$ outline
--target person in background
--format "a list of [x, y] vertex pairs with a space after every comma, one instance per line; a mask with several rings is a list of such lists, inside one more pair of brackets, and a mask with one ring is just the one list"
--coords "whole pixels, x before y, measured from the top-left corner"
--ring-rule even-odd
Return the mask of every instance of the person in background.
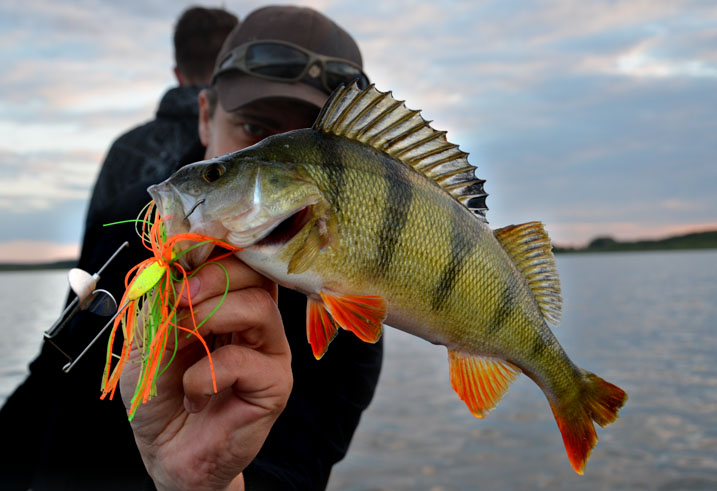
[[[0, 464], [0, 489], [54, 489], [58, 487], [96, 489], [120, 488], [138, 482], [130, 475], [126, 478], [108, 472], [103, 478], [117, 480], [105, 484], [95, 478], [103, 472], [102, 467], [116, 465], [110, 460], [121, 452], [128, 453], [118, 463], [129, 467], [142, 465], [120, 402], [114, 404], [99, 400], [97, 372], [99, 359], [84, 360], [67, 375], [62, 373], [63, 358], [55, 348], [45, 343], [39, 356], [31, 363], [29, 377], [8, 399], [0, 412], [1, 455]], [[202, 148], [198, 135], [198, 94], [211, 80], [216, 58], [228, 34], [238, 23], [237, 15], [220, 8], [207, 8], [196, 6], [184, 10], [177, 19], [173, 32], [174, 72], [178, 85], [166, 91], [159, 102], [155, 118], [122, 134], [112, 143], [102, 165], [89, 202], [80, 258], [77, 266], [94, 274], [109, 257], [103, 224], [135, 217], [137, 213], [125, 196], [132, 187], [146, 187], [163, 179], [173, 171], [185, 154], [195, 148]], [[56, 344], [73, 356], [78, 355], [107, 320], [81, 311], [56, 339]], [[121, 298], [124, 273], [115, 268], [103, 272], [99, 287], [111, 291], [115, 298]], [[111, 448], [107, 460], [100, 458], [105, 444]], [[132, 246], [136, 254], [141, 254], [141, 246], [135, 241]], [[98, 345], [90, 355], [96, 355], [104, 349]], [[123, 228], [129, 241], [135, 235]], [[146, 480], [146, 472], [139, 477]]]
[[[0, 416], [0, 430], [4, 433], [2, 465], [16, 473], [16, 466], [31, 466], [22, 489], [80, 488], [314, 490], [326, 488], [332, 466], [344, 457], [361, 415], [372, 399], [381, 367], [383, 343], [365, 344], [352, 335], [339, 335], [320, 362], [314, 359], [305, 331], [306, 298], [301, 294], [280, 288], [233, 257], [221, 260], [229, 275], [229, 293], [222, 307], [202, 329], [218, 343], [213, 355], [220, 393], [212, 393], [206, 358], [198, 343], [183, 346], [170, 367], [158, 381], [158, 396], [140, 408], [130, 425], [126, 411], [137, 375], [130, 367], [121, 379], [122, 400], [98, 401], [98, 391], [105, 359], [102, 341], [68, 375], [61, 374], [62, 357], [46, 346], [33, 364], [30, 377], [8, 401]], [[276, 6], [255, 10], [229, 35], [219, 55], [211, 85], [199, 94], [199, 134], [203, 146], [189, 151], [177, 166], [247, 147], [272, 134], [310, 126], [334, 87], [357, 80], [362, 88], [368, 85], [359, 48], [347, 32], [315, 9]], [[213, 308], [227, 285], [223, 271], [212, 266], [202, 269], [190, 284], [194, 308], [200, 317]], [[94, 272], [124, 240], [133, 239], [134, 226], [126, 224], [105, 228], [85, 269]], [[118, 295], [123, 292], [122, 280], [127, 270], [147, 256], [136, 242], [104, 271], [101, 286]], [[112, 216], [135, 217], [150, 198], [140, 182], [125, 189], [107, 212]], [[80, 348], [88, 343], [100, 323], [78, 314], [63, 342]], [[159, 180], [171, 175], [171, 168]]]
[[87, 214], [82, 251], [83, 256], [92, 248], [96, 240], [97, 233], [101, 233], [103, 224], [111, 222], [115, 217], [107, 216], [107, 211], [116, 200], [120, 199], [128, 186], [138, 181], [148, 186], [162, 179], [168, 169], [173, 169], [184, 155], [192, 148], [197, 146], [198, 94], [210, 82], [217, 55], [227, 35], [238, 23], [238, 19], [234, 14], [219, 8], [191, 7], [183, 12], [176, 23], [173, 36], [175, 65], [173, 71], [179, 86], [170, 89], [162, 96], [154, 119], [123, 134], [112, 144], [103, 163], [92, 193]]

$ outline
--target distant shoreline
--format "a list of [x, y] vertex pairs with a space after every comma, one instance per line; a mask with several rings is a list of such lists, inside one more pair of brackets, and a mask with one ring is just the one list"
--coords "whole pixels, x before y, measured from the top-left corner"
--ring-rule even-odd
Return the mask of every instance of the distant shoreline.
[[49, 262], [39, 263], [0, 263], [0, 272], [13, 271], [49, 270], [64, 269], [70, 269], [77, 266], [78, 261], [75, 259]]
[[[609, 237], [600, 237], [593, 240], [585, 247], [563, 247], [558, 244], [554, 245], [553, 251], [557, 254], [571, 253], [620, 252], [635, 251], [633, 252], [652, 251], [711, 249], [717, 249], [717, 231], [707, 231], [671, 237], [658, 240], [619, 241]], [[69, 259], [60, 261], [41, 263], [0, 263], [0, 272], [11, 271], [21, 271], [67, 269], [77, 266], [77, 260]]]
[[717, 231], [708, 231], [704, 232], [693, 233], [656, 240], [623, 241], [619, 241], [610, 237], [600, 237], [593, 240], [585, 247], [563, 247], [556, 244], [553, 249], [556, 254], [567, 253], [619, 252], [636, 251], [634, 252], [653, 251], [682, 250], [707, 249], [713, 249], [717, 248]]

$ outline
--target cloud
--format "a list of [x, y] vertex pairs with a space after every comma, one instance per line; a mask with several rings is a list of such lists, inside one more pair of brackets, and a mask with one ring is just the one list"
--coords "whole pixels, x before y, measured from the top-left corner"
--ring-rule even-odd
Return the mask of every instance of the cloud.
[[611, 75], [644, 78], [717, 78], [717, 64], [711, 55], [705, 59], [697, 59], [698, 53], [687, 53], [678, 58], [673, 58], [660, 54], [660, 47], [667, 43], [662, 35], [642, 40], [642, 41], [619, 52], [596, 55], [587, 58], [579, 64], [579, 70], [587, 72], [602, 73]]
[[20, 215], [45, 210], [65, 201], [83, 201], [87, 199], [102, 155], [98, 153], [74, 150], [67, 151], [20, 153], [5, 151], [0, 151], [0, 212]]
[[693, 202], [687, 201], [680, 199], [668, 199], [661, 202], [660, 201], [660, 205], [663, 209], [671, 211], [684, 211], [691, 212], [699, 209], [698, 204]]
[[582, 39], [586, 37], [598, 36], [608, 32], [639, 29], [677, 17], [690, 5], [696, 6], [697, 2], [681, 1], [672, 1], [636, 0], [623, 2], [616, 2], [607, 0], [576, 3], [570, 0], [555, 0], [523, 9], [514, 17], [513, 28], [524, 29], [532, 43], [547, 44]]
[[0, 242], [0, 262], [24, 263], [27, 262], [46, 262], [62, 260], [77, 259], [79, 256], [79, 243], [66, 244], [47, 241], [10, 241], [8, 242]]
[[717, 221], [682, 224], [646, 224], [634, 221], [612, 221], [603, 223], [581, 222], [564, 222], [553, 224], [548, 224], [546, 228], [554, 244], [565, 247], [569, 246], [580, 247], [587, 245], [592, 239], [600, 237], [612, 237], [624, 241], [649, 240], [658, 240], [677, 235], [708, 231], [717, 231]]
[[[368, 74], [381, 90], [391, 90], [411, 108], [421, 109], [437, 130], [448, 130], [448, 139], [468, 151], [488, 189], [489, 220], [498, 225], [539, 218], [566, 240], [583, 240], [615, 226], [615, 234], [652, 233], [674, 225], [710, 223], [717, 201], [714, 196], [717, 122], [712, 109], [717, 103], [714, 87], [717, 63], [717, 7], [708, 2], [636, 0], [628, 1], [465, 2], [375, 1], [356, 3], [325, 0], [303, 2], [327, 13], [359, 40]], [[26, 2], [17, 8], [0, 5], [0, 44], [5, 68], [0, 74], [0, 223], [8, 238], [39, 239], [42, 232], [61, 242], [80, 235], [84, 205], [105, 150], [120, 133], [151, 118], [161, 93], [171, 85], [171, 31], [177, 15], [192, 2], [146, 1], [110, 2], [92, 0], [70, 3], [47, 1]], [[264, 1], [228, 2], [227, 7], [243, 16]]]
[[[131, 61], [137, 68], [115, 59], [113, 63], [117, 64], [112, 71], [96, 66], [88, 66], [87, 61], [58, 59], [50, 60], [35, 60], [30, 59], [17, 62], [7, 71], [8, 75], [0, 77], [0, 89], [6, 104], [15, 106], [17, 112], [23, 107], [28, 111], [64, 111], [68, 114], [101, 109], [105, 110], [141, 106], [155, 102], [161, 87], [171, 84], [168, 67], [166, 75], [159, 72], [143, 73], [148, 71], [146, 62], [140, 63], [135, 60]], [[52, 78], [48, 81], [48, 74], [52, 74]], [[117, 71], [122, 70], [121, 76]]]

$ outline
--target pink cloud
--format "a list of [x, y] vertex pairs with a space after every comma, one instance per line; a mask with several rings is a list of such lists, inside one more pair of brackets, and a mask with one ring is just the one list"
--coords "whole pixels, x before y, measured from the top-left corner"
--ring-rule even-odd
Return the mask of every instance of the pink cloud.
[[73, 244], [59, 243], [48, 241], [35, 241], [19, 240], [17, 241], [0, 242], [0, 262], [5, 263], [20, 263], [49, 262], [61, 260], [69, 260], [79, 258], [80, 244]]
[[611, 237], [619, 241], [652, 240], [658, 240], [673, 236], [706, 231], [717, 230], [717, 222], [694, 223], [688, 224], [654, 224], [626, 221], [620, 222], [569, 222], [546, 224], [547, 229], [554, 244], [562, 246], [585, 246], [593, 239], [599, 237]]

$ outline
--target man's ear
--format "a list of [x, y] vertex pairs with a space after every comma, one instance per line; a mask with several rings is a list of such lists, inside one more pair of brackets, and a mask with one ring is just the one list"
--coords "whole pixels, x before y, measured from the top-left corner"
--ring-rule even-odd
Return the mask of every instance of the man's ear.
[[211, 131], [210, 123], [211, 115], [209, 109], [209, 103], [205, 89], [200, 91], [198, 98], [199, 106], [199, 112], [198, 131], [200, 140], [203, 146], [208, 147], [210, 139]]
[[185, 85], [185, 79], [183, 74], [180, 69], [176, 66], [173, 69], [174, 74], [177, 81], [180, 86]]

